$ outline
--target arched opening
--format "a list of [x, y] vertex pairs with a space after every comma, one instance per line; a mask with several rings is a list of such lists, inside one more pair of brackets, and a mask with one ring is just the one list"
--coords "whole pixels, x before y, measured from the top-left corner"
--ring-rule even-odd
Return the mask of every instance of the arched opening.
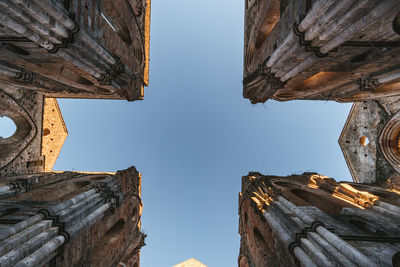
[[132, 220], [135, 220], [137, 215], [137, 209], [135, 206], [132, 211]]
[[144, 55], [141, 42], [140, 41], [138, 38], [135, 38], [133, 44], [133, 52], [135, 59], [138, 64], [141, 64], [143, 61], [143, 55]]
[[291, 192], [292, 193], [306, 202], [311, 206], [314, 206], [318, 208], [326, 213], [330, 215], [336, 215], [340, 214], [343, 207], [351, 207], [351, 205], [347, 205], [345, 202], [338, 200], [328, 200], [327, 197], [332, 197], [330, 196], [321, 196], [310, 191], [307, 191], [299, 189], [292, 189]]
[[273, 184], [278, 186], [285, 187], [292, 187], [293, 185], [294, 184], [289, 182], [283, 181], [279, 181], [277, 182], [273, 182]]
[[15, 212], [19, 211], [19, 208], [7, 208], [7, 209], [0, 211], [0, 217], [3, 217], [11, 214]]
[[123, 230], [124, 229], [125, 221], [124, 219], [120, 219], [107, 231], [104, 237], [105, 237], [109, 240], [107, 241], [111, 241], [117, 237]]
[[274, 0], [270, 1], [266, 1], [268, 6], [267, 9], [264, 19], [258, 32], [255, 44], [256, 48], [262, 47], [261, 46], [273, 29], [276, 23], [279, 21], [280, 17], [280, 11], [281, 5], [280, 0]]
[[3, 138], [3, 139], [11, 137], [16, 131], [17, 128], [13, 120], [10, 118], [6, 116], [0, 116], [0, 139]]
[[[0, 117], [6, 116], [4, 117], [8, 118], [2, 122], [9, 126], [7, 127], [2, 128], [0, 123], [0, 131], [9, 131], [13, 129], [14, 129], [13, 123], [15, 127], [14, 133], [12, 135], [5, 139], [4, 138], [0, 138], [0, 143], [9, 143], [21, 141], [25, 139], [28, 136], [32, 129], [31, 125], [25, 117], [19, 114], [14, 113], [1, 110], [1, 106], [0, 109]], [[10, 134], [5, 133], [6, 137]], [[10, 123], [10, 118], [11, 120], [12, 123]]]
[[[112, 266], [118, 262], [114, 263], [120, 252], [118, 245], [120, 237], [124, 230], [125, 224], [125, 219], [120, 219], [97, 241], [93, 249], [92, 254], [92, 266], [100, 266], [100, 262], [102, 263], [101, 266]], [[103, 257], [107, 254], [107, 258]]]
[[349, 222], [354, 225], [361, 230], [369, 234], [374, 235], [383, 236], [387, 236], [387, 235], [384, 231], [377, 228], [375, 226], [368, 223], [367, 222], [353, 219], [352, 218]]
[[393, 29], [396, 33], [400, 34], [400, 11], [396, 16], [393, 21]]
[[[120, 12], [118, 12], [118, 10], [114, 5], [114, 1], [108, 0], [104, 0], [103, 3], [103, 9], [101, 15], [101, 16], [106, 22], [118, 35], [128, 46], [132, 43], [131, 35], [129, 29], [129, 28], [126, 24], [123, 17], [120, 16]], [[124, 4], [124, 8], [131, 8], [131, 6], [129, 5]]]
[[349, 61], [352, 63], [360, 63], [366, 61], [374, 51], [374, 49], [371, 49], [354, 57]]
[[399, 252], [397, 253], [393, 256], [392, 262], [393, 266], [394, 267], [400, 267], [400, 252]]
[[73, 183], [79, 188], [81, 188], [87, 186], [91, 184], [89, 181], [80, 181]]
[[344, 72], [320, 72], [296, 84], [293, 88], [294, 90], [302, 92], [303, 91], [312, 91], [321, 88], [321, 86], [328, 84], [333, 81], [335, 81], [343, 77], [346, 73]]
[[97, 176], [90, 178], [90, 180], [95, 181], [97, 181], [102, 180], [106, 178], [105, 176]]
[[398, 112], [387, 122], [382, 131], [379, 137], [379, 145], [383, 154], [386, 159], [397, 172], [400, 173], [400, 112]]
[[25, 55], [30, 55], [30, 53], [24, 49], [21, 48], [12, 44], [5, 44], [4, 47], [8, 50], [12, 52], [17, 54], [27, 56]]
[[253, 229], [253, 235], [255, 243], [256, 246], [259, 254], [263, 259], [264, 260], [263, 264], [265, 264], [268, 262], [267, 259], [270, 255], [271, 257], [272, 252], [267, 242], [264, 237], [256, 226]]
[[87, 79], [81, 76], [79, 76], [78, 79], [78, 83], [82, 84], [83, 85], [94, 85], [94, 83]]

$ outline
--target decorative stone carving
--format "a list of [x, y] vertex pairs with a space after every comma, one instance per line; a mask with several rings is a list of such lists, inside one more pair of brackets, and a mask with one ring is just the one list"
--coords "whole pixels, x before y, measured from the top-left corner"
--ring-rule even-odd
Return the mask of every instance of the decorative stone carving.
[[112, 214], [113, 214], [115, 210], [121, 203], [120, 198], [116, 195], [114, 191], [110, 189], [106, 182], [96, 182], [94, 186], [94, 187], [98, 193], [99, 191], [101, 195], [105, 201], [106, 202], [110, 204], [110, 208], [107, 210]]
[[360, 87], [360, 91], [373, 91], [377, 88], [381, 86], [381, 85], [378, 80], [374, 78], [370, 75], [364, 77], [359, 79], [357, 82], [358, 83]]
[[28, 192], [26, 191], [30, 191], [33, 187], [33, 183], [27, 179], [18, 179], [14, 181], [13, 181], [7, 184], [14, 190], [17, 190], [18, 192], [23, 191]]
[[17, 73], [14, 79], [20, 82], [31, 84], [35, 81], [36, 77], [36, 74], [32, 72], [22, 69], [21, 72]]
[[100, 84], [105, 85], [110, 85], [112, 81], [116, 79], [120, 74], [124, 72], [125, 65], [124, 67], [124, 65], [118, 57], [114, 57], [116, 62], [112, 67], [111, 69], [107, 71], [106, 75], [102, 75], [104, 76], [99, 80]]

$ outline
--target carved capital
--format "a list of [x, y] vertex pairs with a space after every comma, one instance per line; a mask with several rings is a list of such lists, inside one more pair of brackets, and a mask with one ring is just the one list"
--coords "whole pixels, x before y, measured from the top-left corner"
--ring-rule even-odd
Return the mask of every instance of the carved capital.
[[259, 181], [255, 184], [253, 192], [251, 198], [253, 200], [257, 207], [261, 212], [265, 212], [266, 209], [279, 197], [280, 193], [281, 192], [272, 186], [268, 186], [263, 182], [265, 181]]
[[110, 85], [112, 81], [116, 79], [120, 74], [124, 72], [125, 67], [124, 65], [118, 57], [114, 57], [116, 61], [116, 62], [112, 67], [111, 69], [107, 71], [105, 75], [99, 80], [100, 84], [105, 85]]
[[35, 81], [36, 77], [36, 74], [32, 72], [27, 71], [23, 69], [15, 75], [14, 80], [16, 80], [20, 82], [25, 83], [31, 84]]
[[378, 80], [374, 78], [370, 75], [364, 77], [359, 79], [357, 82], [358, 83], [360, 87], [360, 91], [373, 91], [377, 88], [381, 86], [381, 85]]
[[280, 89], [284, 87], [285, 85], [286, 84], [279, 79], [281, 78], [275, 77], [275, 76], [270, 70], [270, 68], [264, 68], [260, 74], [261, 76], [265, 77], [265, 78], [271, 86], [272, 89]]
[[27, 179], [19, 179], [8, 183], [9, 186], [11, 186], [12, 190], [16, 190], [19, 192], [23, 191], [26, 192], [31, 190], [33, 186], [33, 183]]
[[109, 210], [111, 214], [113, 214], [116, 208], [121, 204], [120, 202], [120, 198], [116, 195], [114, 191], [109, 188], [105, 182], [99, 182], [94, 184], [94, 189], [95, 187], [96, 191], [100, 193], [105, 202], [109, 204], [110, 206]]

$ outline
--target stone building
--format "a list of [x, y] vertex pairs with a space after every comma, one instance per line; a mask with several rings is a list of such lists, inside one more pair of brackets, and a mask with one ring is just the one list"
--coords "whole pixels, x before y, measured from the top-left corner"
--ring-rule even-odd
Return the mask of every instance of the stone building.
[[341, 147], [354, 181], [362, 183], [387, 183], [391, 186], [400, 185], [400, 149], [399, 142], [400, 122], [397, 118], [400, 110], [398, 103], [400, 99], [400, 8], [398, 0], [367, 0], [363, 1], [347, 0], [300, 0], [296, 1], [264, 0], [246, 0], [245, 11], [245, 43], [243, 93], [253, 103], [265, 102], [268, 98], [280, 101], [297, 100], [332, 100], [340, 102], [355, 102], [339, 141]]
[[175, 267], [208, 267], [197, 260], [193, 258], [190, 259], [185, 261], [179, 264], [172, 266]]
[[140, 219], [142, 210], [141, 193], [141, 177], [134, 167], [114, 173], [48, 172], [4, 178], [0, 181], [0, 266], [118, 266], [125, 266], [136, 267], [140, 265], [139, 252], [144, 243], [145, 235], [141, 231]]
[[0, 76], [1, 87], [17, 87], [42, 92], [48, 97], [94, 98], [137, 100], [143, 98], [143, 87], [148, 84], [149, 56], [150, 12], [150, 0], [5, 0], [1, 0], [0, 5]]
[[287, 177], [265, 176], [258, 173], [250, 173], [242, 179], [242, 191], [239, 197], [239, 230], [241, 237], [240, 255], [238, 261], [240, 267], [291, 266], [372, 266], [400, 266], [400, 191], [382, 186], [342, 182], [338, 183], [332, 178], [312, 173], [307, 173]]
[[68, 133], [56, 98], [124, 99], [130, 101], [144, 99], [144, 86], [148, 86], [150, 17], [151, 0], [0, 0], [0, 115], [10, 118], [16, 125], [16, 132], [8, 138], [0, 138], [0, 266], [139, 266], [140, 249], [144, 244], [145, 235], [141, 233], [141, 177], [134, 167], [114, 173], [55, 172], [52, 169]]
[[400, 97], [386, 97], [381, 99], [358, 102], [353, 105], [339, 139], [339, 143], [354, 181], [360, 183], [380, 184], [392, 188], [400, 189], [400, 122], [399, 118], [400, 114]]
[[67, 135], [67, 131], [56, 101], [49, 99], [57, 97], [80, 98], [124, 99], [129, 101], [143, 99], [143, 87], [148, 84], [150, 17], [150, 0], [96, 0], [92, 1], [74, 0], [57, 1], [49, 0], [1, 0], [0, 5], [0, 116], [7, 116], [13, 120], [17, 128], [14, 135], [5, 139], [0, 139], [0, 177], [41, 172], [50, 170]]
[[245, 22], [243, 95], [253, 103], [264, 102], [269, 99], [284, 101], [297, 99], [320, 100], [333, 100], [341, 102], [349, 102], [400, 95], [400, 6], [398, 0], [367, 0], [363, 1], [349, 0], [245, 0]]

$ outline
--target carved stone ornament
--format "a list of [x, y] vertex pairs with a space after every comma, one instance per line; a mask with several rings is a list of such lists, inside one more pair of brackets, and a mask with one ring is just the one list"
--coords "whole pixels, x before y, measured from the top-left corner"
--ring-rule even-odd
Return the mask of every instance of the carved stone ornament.
[[110, 189], [107, 185], [108, 184], [103, 182], [99, 182], [95, 184], [94, 187], [96, 190], [96, 191], [100, 193], [102, 197], [110, 206], [109, 210], [111, 214], [113, 214], [116, 208], [119, 207], [120, 203], [120, 199], [119, 198], [115, 193], [115, 192]]
[[373, 91], [377, 88], [381, 86], [381, 85], [378, 80], [374, 78], [370, 75], [367, 76], [362, 78], [360, 78], [357, 82], [360, 86], [360, 91]]
[[20, 179], [13, 181], [7, 184], [12, 187], [13, 190], [17, 190], [18, 192], [23, 191], [25, 191], [26, 192], [31, 190], [33, 186], [33, 184], [32, 182], [27, 180], [28, 179]]
[[23, 69], [22, 68], [21, 72], [17, 73], [14, 79], [20, 82], [25, 83], [32, 84], [36, 78], [36, 74], [32, 72], [27, 71]]

